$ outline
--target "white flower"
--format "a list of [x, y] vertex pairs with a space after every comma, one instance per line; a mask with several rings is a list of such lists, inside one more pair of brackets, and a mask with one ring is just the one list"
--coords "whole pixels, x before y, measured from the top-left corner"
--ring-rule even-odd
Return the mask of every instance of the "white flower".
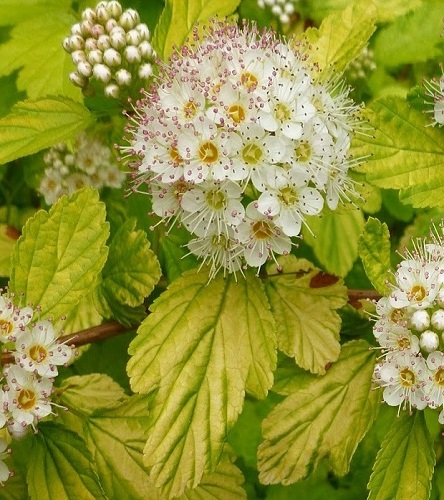
[[444, 402], [444, 354], [440, 351], [434, 351], [429, 354], [426, 361], [427, 366], [430, 370], [429, 383], [427, 386], [427, 397], [428, 405], [433, 408], [437, 408], [443, 406]]
[[250, 179], [255, 188], [264, 192], [267, 179], [271, 174], [273, 177], [277, 174], [277, 170], [281, 168], [278, 164], [285, 159], [286, 151], [289, 142], [286, 138], [269, 135], [258, 123], [251, 123], [239, 127], [238, 132], [241, 138], [241, 146], [237, 155], [232, 158], [232, 170], [238, 173], [239, 179], [232, 180], [242, 180], [245, 187]]
[[9, 340], [14, 340], [22, 335], [33, 316], [33, 311], [31, 307], [17, 308], [7, 296], [3, 295], [0, 298], [0, 342], [6, 343]]
[[304, 215], [311, 215], [318, 214], [322, 209], [324, 200], [319, 192], [315, 189], [307, 186], [305, 182], [295, 176], [290, 172], [286, 172], [276, 178], [273, 186], [268, 187], [268, 190], [261, 194], [257, 202], [257, 209], [263, 214], [267, 216], [276, 216], [275, 220], [277, 225], [283, 229], [284, 233], [288, 236], [295, 236], [299, 235], [304, 219]]
[[41, 378], [31, 373], [16, 365], [11, 365], [4, 373], [7, 383], [6, 389], [7, 399], [7, 407], [12, 419], [19, 424], [24, 425], [31, 425], [40, 419], [51, 413], [51, 406], [49, 400], [52, 390], [52, 381], [47, 378]]
[[310, 77], [307, 73], [302, 79], [294, 81], [283, 79], [278, 80], [272, 88], [268, 92], [268, 102], [263, 110], [259, 111], [259, 122], [264, 129], [268, 131], [277, 133], [282, 132], [283, 135], [291, 139], [298, 139], [302, 136], [303, 125], [316, 115], [316, 110], [311, 101], [310, 96], [308, 91], [311, 83]]
[[388, 350], [389, 352], [406, 350], [416, 354], [420, 352], [419, 344], [419, 340], [417, 336], [411, 333], [409, 329], [401, 325], [387, 321], [381, 320], [373, 330], [375, 337], [383, 348]]
[[426, 100], [426, 104], [430, 104], [434, 107], [430, 111], [433, 115], [432, 126], [437, 125], [441, 126], [444, 125], [444, 74], [439, 78], [434, 78], [429, 81], [424, 81], [424, 85], [426, 90], [426, 95], [432, 97], [433, 101], [431, 103]]
[[49, 321], [43, 320], [36, 323], [32, 329], [22, 334], [16, 343], [16, 351], [15, 355], [16, 363], [22, 368], [27, 371], [36, 373], [43, 377], [53, 377], [58, 375], [57, 365], [66, 365], [71, 359], [74, 354], [72, 348], [57, 342], [56, 334], [53, 325]]
[[418, 356], [408, 351], [403, 351], [392, 354], [394, 355], [388, 357], [375, 368], [374, 377], [375, 382], [384, 387], [383, 396], [384, 401], [390, 406], [395, 406], [407, 408], [411, 411], [411, 408], [424, 409], [427, 405], [425, 387], [429, 377], [429, 372], [422, 356]]
[[239, 185], [231, 181], [216, 182], [214, 181], [197, 184], [182, 195], [181, 206], [184, 212], [182, 216], [182, 221], [189, 231], [199, 236], [206, 236], [210, 227], [214, 225], [216, 234], [225, 234], [227, 237], [229, 232], [228, 227], [236, 226], [240, 223], [244, 216], [245, 212], [243, 205], [239, 201], [242, 193]]
[[243, 254], [248, 265], [255, 267], [259, 267], [266, 262], [269, 257], [274, 257], [274, 254], [285, 255], [289, 253], [291, 249], [291, 241], [274, 222], [272, 217], [268, 217], [260, 213], [255, 207], [254, 201], [246, 208], [246, 221], [241, 223], [234, 229], [240, 243], [245, 247]]
[[234, 237], [233, 230], [228, 227], [228, 235], [224, 233], [217, 233], [216, 229], [213, 225], [204, 237], [193, 239], [187, 245], [191, 253], [203, 260], [200, 268], [204, 265], [209, 266], [209, 279], [212, 279], [222, 268], [225, 276], [226, 271], [231, 274], [242, 270], [242, 260], [241, 260], [243, 249]]
[[444, 268], [441, 268], [434, 263], [421, 260], [410, 260], [402, 262], [395, 275], [397, 286], [391, 294], [390, 299], [391, 305], [396, 308], [411, 307], [415, 309], [424, 309], [432, 305], [439, 289], [437, 285]]

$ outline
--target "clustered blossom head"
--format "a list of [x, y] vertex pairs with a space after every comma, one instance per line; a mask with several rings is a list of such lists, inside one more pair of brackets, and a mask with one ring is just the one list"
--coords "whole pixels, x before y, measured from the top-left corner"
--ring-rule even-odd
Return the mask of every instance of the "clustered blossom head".
[[133, 9], [124, 10], [118, 1], [100, 1], [94, 9], [88, 8], [82, 12], [82, 21], [72, 26], [71, 35], [65, 38], [63, 46], [66, 51], [71, 54], [72, 60], [76, 66], [76, 70], [70, 74], [70, 81], [87, 92], [90, 85], [90, 80], [94, 80], [104, 87], [104, 92], [108, 97], [117, 98], [127, 95], [126, 89], [133, 88], [139, 90], [153, 74], [152, 64], [156, 55], [150, 43], [150, 32], [146, 24], [140, 22], [140, 17], [137, 11]]
[[[259, 267], [276, 254], [287, 254], [291, 248], [291, 237], [298, 236], [307, 216], [320, 214], [325, 202], [333, 211], [343, 199], [349, 200], [355, 189], [347, 173], [353, 162], [349, 155], [351, 137], [358, 123], [357, 108], [348, 98], [348, 89], [340, 85], [322, 84], [317, 82], [303, 55], [269, 31], [260, 32], [253, 26], [239, 26], [214, 22], [207, 36], [198, 47], [186, 46], [172, 56], [170, 64], [163, 67], [160, 75], [142, 100], [138, 101], [127, 129], [129, 146], [120, 148], [134, 169], [134, 191], [143, 183], [148, 184], [154, 213], [167, 223], [180, 222], [194, 237], [189, 244], [190, 251], [211, 265], [210, 277], [221, 268], [234, 273], [246, 265]], [[193, 42], [199, 40], [196, 30]]]
[[412, 252], [407, 251], [395, 274], [395, 283], [389, 296], [381, 298], [376, 306], [377, 316], [373, 331], [383, 353], [382, 359], [375, 368], [374, 379], [377, 384], [384, 388], [383, 399], [387, 404], [411, 409], [440, 408], [439, 422], [444, 425], [444, 250], [443, 223], [438, 229], [434, 227], [430, 239], [417, 239]]
[[99, 190], [105, 187], [118, 188], [122, 187], [125, 175], [120, 169], [113, 155], [113, 150], [98, 140], [98, 138], [82, 133], [77, 136], [71, 151], [66, 143], [56, 144], [45, 153], [43, 158], [47, 167], [38, 189], [48, 205], [52, 205], [61, 196], [65, 194], [71, 194], [75, 191], [85, 186], [91, 186]]
[[[14, 304], [10, 296], [6, 294], [0, 296], [0, 319], [1, 331], [0, 340], [16, 363], [4, 367], [0, 384], [0, 399], [2, 404], [0, 410], [0, 428], [6, 427], [13, 438], [20, 438], [28, 432], [29, 425], [34, 429], [40, 419], [52, 413], [51, 400], [54, 379], [58, 374], [58, 366], [65, 365], [70, 362], [74, 354], [73, 348], [57, 341], [57, 335], [52, 323], [46, 320], [33, 321], [34, 311], [29, 307], [19, 307]], [[0, 482], [2, 479], [2, 471], [0, 466]]]
[[425, 101], [426, 104], [432, 108], [425, 111], [431, 113], [432, 113], [432, 126], [436, 125], [440, 126], [444, 125], [444, 73], [442, 73], [441, 77], [437, 78], [433, 78], [430, 80], [424, 80], [424, 85], [426, 96], [431, 97], [432, 101]]
[[269, 9], [274, 16], [277, 17], [282, 24], [289, 24], [291, 20], [291, 16], [295, 13], [295, 7], [299, 0], [257, 0], [257, 5], [262, 9]]

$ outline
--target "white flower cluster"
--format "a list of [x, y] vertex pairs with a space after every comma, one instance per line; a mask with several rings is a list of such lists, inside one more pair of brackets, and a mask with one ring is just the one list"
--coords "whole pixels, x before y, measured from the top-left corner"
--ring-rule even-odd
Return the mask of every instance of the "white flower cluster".
[[356, 193], [348, 172], [355, 161], [349, 157], [350, 138], [359, 122], [357, 108], [348, 97], [348, 89], [342, 86], [317, 83], [303, 55], [269, 31], [261, 33], [253, 26], [238, 26], [214, 22], [207, 36], [197, 48], [184, 47], [171, 58], [143, 100], [138, 102], [127, 128], [129, 146], [120, 148], [134, 170], [134, 191], [143, 183], [148, 184], [154, 213], [167, 223], [179, 221], [196, 237], [189, 243], [190, 251], [211, 265], [210, 276], [220, 269], [236, 272], [245, 264], [258, 268], [276, 254], [287, 254], [291, 248], [291, 237], [299, 235], [306, 216], [321, 214], [325, 201], [332, 210]]
[[99, 190], [105, 187], [120, 188], [123, 183], [125, 176], [114, 159], [112, 150], [97, 139], [84, 133], [77, 135], [71, 152], [66, 143], [59, 143], [48, 150], [44, 155], [44, 161], [47, 167], [38, 189], [48, 205], [52, 205], [63, 194], [71, 194], [75, 191], [85, 186], [91, 186]]
[[432, 102], [426, 101], [426, 104], [431, 105], [433, 109], [427, 110], [433, 114], [432, 124], [433, 126], [437, 125], [441, 126], [444, 125], [444, 72], [440, 78], [433, 78], [430, 80], [424, 80], [424, 84], [425, 90], [426, 95], [432, 98]]
[[299, 0], [257, 0], [257, 5], [262, 9], [267, 9], [271, 10], [272, 14], [279, 19], [282, 24], [289, 24], [291, 20], [291, 16], [295, 13], [295, 6]]
[[[8, 364], [4, 367], [0, 384], [0, 428], [6, 427], [11, 436], [18, 439], [22, 437], [27, 433], [30, 425], [34, 429], [40, 419], [52, 413], [51, 402], [51, 394], [53, 390], [53, 380], [58, 374], [57, 365], [65, 365], [72, 359], [74, 352], [72, 348], [62, 343], [58, 343], [56, 333], [51, 322], [44, 320], [33, 322], [34, 310], [30, 307], [16, 307], [8, 294], [2, 294], [0, 298], [0, 341], [15, 364]], [[5, 442], [0, 439], [0, 484], [10, 476], [6, 466], [2, 461], [7, 455]]]
[[395, 274], [396, 281], [390, 296], [381, 298], [377, 304], [377, 318], [373, 331], [383, 353], [382, 359], [375, 368], [374, 379], [377, 384], [384, 388], [383, 399], [387, 404], [411, 409], [440, 408], [439, 422], [444, 425], [444, 249], [443, 226], [438, 230], [434, 230], [430, 240], [419, 239], [414, 246], [414, 251], [406, 253]]
[[372, 49], [365, 47], [357, 58], [350, 62], [350, 63], [347, 67], [344, 75], [347, 80], [351, 82], [358, 82], [359, 80], [363, 80], [369, 77], [370, 74], [375, 71], [377, 66], [374, 57], [374, 53]]
[[124, 11], [118, 1], [100, 1], [94, 9], [88, 8], [82, 12], [82, 22], [73, 25], [71, 29], [71, 35], [65, 38], [63, 45], [64, 49], [70, 54], [77, 69], [69, 75], [72, 83], [84, 89], [89, 86], [90, 79], [95, 79], [105, 86], [104, 91], [108, 97], [117, 98], [121, 96], [122, 89], [131, 86], [138, 91], [153, 73], [152, 64], [156, 55], [150, 43], [150, 33], [146, 24], [140, 22], [140, 17], [137, 11], [133, 9], [128, 9]]

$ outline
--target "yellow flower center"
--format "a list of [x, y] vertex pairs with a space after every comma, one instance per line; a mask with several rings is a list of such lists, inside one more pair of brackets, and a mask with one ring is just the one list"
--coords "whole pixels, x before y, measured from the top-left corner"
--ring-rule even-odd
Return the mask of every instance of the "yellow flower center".
[[237, 124], [242, 122], [245, 120], [246, 114], [244, 109], [241, 105], [237, 104], [233, 105], [228, 108], [228, 113], [232, 120]]
[[275, 116], [277, 120], [281, 122], [289, 120], [291, 116], [291, 113], [289, 109], [285, 104], [281, 103], [278, 103], [275, 109]]
[[229, 242], [226, 236], [222, 234], [218, 235], [213, 235], [212, 239], [212, 243], [214, 247], [219, 247], [224, 250], [227, 250], [229, 246]]
[[286, 186], [279, 191], [279, 195], [278, 195], [280, 199], [285, 205], [289, 206], [293, 205], [297, 202], [298, 198], [297, 191], [296, 193], [295, 189], [290, 186]]
[[169, 154], [172, 161], [176, 164], [182, 163], [183, 159], [180, 155], [176, 147], [172, 146], [169, 151]]
[[250, 91], [255, 90], [256, 86], [257, 88], [258, 81], [257, 77], [251, 73], [246, 71], [242, 73], [241, 78], [241, 82], [244, 87], [248, 90]]
[[309, 143], [305, 141], [301, 141], [299, 145], [295, 148], [295, 155], [298, 161], [302, 162], [306, 162], [310, 160], [312, 152], [311, 147]]
[[217, 161], [219, 156], [217, 147], [214, 143], [210, 141], [205, 141], [207, 142], [202, 143], [198, 151], [198, 156], [201, 161], [205, 163], [213, 163]]
[[8, 337], [13, 329], [13, 324], [9, 321], [4, 319], [0, 319], [0, 332], [4, 337]]
[[441, 368], [437, 370], [437, 371], [434, 375], [434, 379], [436, 384], [440, 386], [444, 386], [444, 369], [442, 368]]
[[174, 189], [174, 194], [175, 198], [179, 201], [181, 200], [184, 193], [190, 190], [190, 184], [186, 182], [182, 181], [179, 181], [175, 184]]
[[36, 404], [36, 397], [35, 392], [30, 389], [24, 388], [22, 388], [19, 394], [17, 399], [18, 403], [23, 410], [28, 411], [34, 408]]
[[263, 155], [262, 149], [257, 145], [253, 143], [245, 145], [242, 151], [242, 159], [249, 165], [254, 165], [259, 163]]
[[415, 373], [408, 368], [406, 367], [400, 371], [400, 381], [402, 386], [406, 388], [408, 388], [412, 387], [415, 383]]
[[226, 199], [225, 194], [221, 191], [217, 189], [209, 191], [206, 195], [206, 200], [208, 204], [212, 209], [217, 211], [222, 209], [225, 208], [226, 204]]
[[401, 337], [397, 339], [397, 344], [399, 348], [399, 349], [403, 350], [404, 349], [410, 349], [411, 347], [411, 343], [409, 338], [407, 337]]
[[38, 345], [33, 345], [29, 350], [29, 354], [31, 358], [34, 362], [39, 363], [44, 362], [47, 357], [48, 357], [48, 353], [45, 347], [37, 344]]
[[253, 228], [253, 232], [254, 234], [257, 239], [267, 239], [273, 236], [274, 234], [269, 224], [264, 220], [259, 220], [254, 223], [252, 227]]
[[409, 300], [413, 300], [417, 302], [421, 302], [426, 296], [427, 292], [424, 286], [422, 285], [413, 285], [408, 295]]
[[183, 109], [183, 113], [185, 118], [189, 120], [195, 117], [198, 109], [196, 105], [193, 101], [189, 101], [184, 105]]

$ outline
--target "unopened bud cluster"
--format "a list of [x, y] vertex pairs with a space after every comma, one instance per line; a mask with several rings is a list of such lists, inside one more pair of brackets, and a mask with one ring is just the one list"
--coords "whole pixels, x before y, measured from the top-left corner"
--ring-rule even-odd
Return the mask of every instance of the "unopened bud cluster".
[[376, 64], [374, 58], [374, 52], [367, 47], [363, 49], [360, 55], [349, 64], [346, 70], [344, 75], [347, 80], [351, 83], [355, 83], [359, 81], [368, 78], [371, 73], [376, 70]]
[[282, 24], [289, 24], [291, 20], [291, 16], [295, 13], [295, 6], [298, 2], [298, 0], [257, 0], [257, 5], [261, 8], [270, 10], [273, 15], [279, 19]]
[[98, 3], [95, 9], [88, 8], [82, 12], [82, 21], [73, 25], [71, 29], [71, 35], [65, 38], [63, 42], [64, 49], [70, 54], [77, 69], [70, 74], [70, 79], [73, 84], [86, 90], [89, 86], [92, 78], [104, 86], [104, 92], [108, 97], [117, 98], [128, 93], [124, 90], [132, 86], [139, 90], [153, 74], [152, 63], [156, 55], [150, 43], [150, 32], [146, 24], [140, 22], [140, 17], [137, 11], [133, 9], [123, 10], [119, 2], [113, 0], [108, 2], [104, 1]]
[[66, 143], [59, 143], [48, 150], [44, 156], [44, 161], [47, 167], [38, 190], [48, 205], [52, 205], [61, 196], [65, 194], [69, 195], [85, 186], [90, 186], [99, 190], [105, 187], [120, 188], [126, 175], [120, 169], [113, 156], [113, 151], [107, 146], [94, 137], [89, 137], [86, 133], [82, 133], [77, 136], [71, 151]]
[[[6, 427], [10, 435], [14, 438], [19, 439], [28, 433], [29, 427], [35, 428], [39, 420], [53, 413], [51, 399], [54, 379], [58, 374], [58, 366], [65, 365], [70, 362], [74, 354], [72, 347], [58, 342], [56, 332], [52, 323], [46, 320], [34, 320], [35, 312], [30, 306], [20, 307], [14, 304], [12, 295], [2, 294], [0, 298], [0, 342], [16, 363], [4, 365], [0, 388], [0, 428]], [[5, 442], [0, 439], [0, 484], [9, 477], [9, 471], [3, 461], [8, 453]]]
[[410, 409], [441, 408], [439, 422], [444, 425], [444, 250], [443, 223], [439, 229], [434, 228], [430, 239], [417, 239], [412, 252], [408, 251], [395, 274], [395, 283], [389, 296], [381, 298], [377, 304], [377, 318], [373, 332], [384, 354], [374, 372], [374, 381], [384, 389], [383, 398], [387, 404]]

